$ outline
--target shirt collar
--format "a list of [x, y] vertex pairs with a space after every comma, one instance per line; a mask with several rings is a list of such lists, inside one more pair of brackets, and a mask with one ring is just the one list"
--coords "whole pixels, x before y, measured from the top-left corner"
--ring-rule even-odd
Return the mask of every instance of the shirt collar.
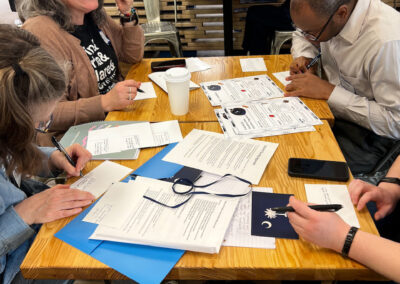
[[359, 36], [361, 32], [364, 23], [371, 4], [372, 0], [358, 0], [356, 5], [348, 21], [344, 27], [338, 35], [339, 36], [350, 43], [353, 44]]

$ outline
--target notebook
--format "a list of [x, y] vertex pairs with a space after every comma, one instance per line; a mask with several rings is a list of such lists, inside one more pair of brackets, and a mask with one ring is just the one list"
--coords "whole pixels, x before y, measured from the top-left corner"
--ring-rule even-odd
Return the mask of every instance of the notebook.
[[[92, 130], [96, 130], [101, 129], [112, 127], [117, 127], [121, 125], [126, 125], [130, 124], [139, 123], [132, 121], [98, 121], [74, 126], [73, 126], [67, 131], [63, 137], [60, 142], [65, 148], [73, 144], [77, 143], [81, 145], [85, 148], [87, 143], [88, 136], [88, 132]], [[130, 149], [120, 152], [93, 156], [91, 160], [132, 160], [137, 159], [140, 152], [140, 149]]]

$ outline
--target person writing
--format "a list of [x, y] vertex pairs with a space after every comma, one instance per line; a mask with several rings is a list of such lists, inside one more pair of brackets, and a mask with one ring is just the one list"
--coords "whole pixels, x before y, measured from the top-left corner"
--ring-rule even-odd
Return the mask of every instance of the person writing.
[[36, 233], [37, 225], [73, 215], [81, 212], [83, 207], [93, 202], [94, 198], [92, 194], [75, 189], [71, 189], [69, 185], [59, 185], [49, 188], [45, 185], [28, 178], [33, 175], [52, 176], [55, 171], [66, 171], [69, 176], [79, 176], [80, 171], [91, 158], [91, 154], [79, 145], [70, 146], [65, 150], [76, 160], [76, 167], [73, 167], [62, 153], [54, 148], [38, 148], [34, 142], [35, 128], [44, 132], [51, 122], [51, 114], [56, 107], [66, 88], [66, 77], [64, 71], [49, 54], [40, 45], [39, 41], [31, 34], [26, 31], [7, 25], [0, 25], [0, 170], [0, 282], [5, 284], [14, 283], [27, 283], [19, 271], [19, 267], [29, 248], [31, 242]]
[[19, 14], [24, 23], [22, 28], [28, 30], [38, 37], [43, 47], [60, 62], [70, 62], [69, 82], [67, 90], [54, 111], [54, 120], [48, 134], [38, 135], [38, 144], [47, 146], [51, 144], [50, 137], [55, 134], [58, 138], [72, 126], [92, 121], [103, 120], [107, 112], [123, 109], [132, 104], [141, 83], [131, 80], [124, 81], [118, 67], [118, 62], [122, 61], [132, 64], [138, 62], [142, 59], [144, 51], [144, 36], [142, 28], [138, 25], [138, 20], [132, 0], [117, 0], [116, 4], [120, 12], [120, 25], [108, 16], [103, 8], [103, 0], [50, 0], [46, 1], [36, 0], [18, 0], [17, 7]]
[[[400, 29], [395, 28], [400, 25], [400, 14], [389, 6], [378, 0], [291, 0], [291, 16], [296, 28], [293, 37], [292, 55], [294, 59], [290, 67], [291, 76], [286, 79], [292, 82], [286, 87], [285, 96], [297, 96], [328, 100], [327, 101], [335, 117], [334, 133], [353, 174], [369, 173], [378, 161], [384, 156], [400, 137], [400, 67]], [[323, 72], [326, 76], [326, 81], [315, 75], [317, 65], [306, 67], [320, 52]]]
[[[318, 212], [312, 209], [304, 203], [291, 196], [288, 204], [293, 207], [296, 212], [288, 213], [289, 222], [302, 239], [323, 247], [328, 248], [351, 258], [372, 269], [390, 279], [400, 283], [400, 272], [398, 268], [400, 264], [400, 254], [399, 233], [400, 231], [398, 226], [391, 228], [392, 232], [383, 232], [382, 235], [395, 236], [395, 241], [352, 228], [346, 223], [335, 213]], [[374, 216], [375, 220], [381, 220], [385, 218], [395, 218], [399, 220], [398, 212], [395, 211], [400, 197], [400, 157], [398, 157], [388, 172], [386, 177], [376, 186], [370, 184], [359, 180], [353, 180], [349, 186], [349, 191], [353, 204], [360, 210], [364, 209], [367, 203], [371, 201], [376, 203], [377, 210]], [[391, 212], [393, 216], [388, 216]], [[394, 216], [392, 212], [396, 212]]]

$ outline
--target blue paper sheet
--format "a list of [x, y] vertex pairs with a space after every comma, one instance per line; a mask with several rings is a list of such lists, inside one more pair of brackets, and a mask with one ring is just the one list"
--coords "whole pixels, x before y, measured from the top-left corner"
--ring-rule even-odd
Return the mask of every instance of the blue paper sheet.
[[[58, 238], [107, 265], [128, 277], [140, 283], [160, 283], [183, 255], [184, 251], [171, 249], [123, 243], [93, 240], [88, 239], [98, 225], [81, 221], [95, 204], [93, 204], [57, 233], [54, 235]], [[162, 161], [162, 158], [177, 144], [170, 144], [141, 167], [134, 172], [134, 175], [139, 175], [152, 178], [167, 178], [172, 176], [184, 166]], [[127, 183], [130, 178], [124, 179]]]

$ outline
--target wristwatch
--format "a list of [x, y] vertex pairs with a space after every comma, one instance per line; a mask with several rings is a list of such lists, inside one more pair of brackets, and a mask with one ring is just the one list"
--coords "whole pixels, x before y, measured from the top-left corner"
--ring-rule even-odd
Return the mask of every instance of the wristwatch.
[[132, 7], [128, 13], [122, 13], [120, 10], [120, 21], [122, 25], [129, 22], [134, 22], [132, 23], [136, 26], [138, 23], [138, 16], [136, 12], [136, 9]]
[[378, 185], [382, 182], [390, 183], [400, 185], [400, 180], [399, 178], [391, 177], [384, 177], [380, 179], [378, 183]]

